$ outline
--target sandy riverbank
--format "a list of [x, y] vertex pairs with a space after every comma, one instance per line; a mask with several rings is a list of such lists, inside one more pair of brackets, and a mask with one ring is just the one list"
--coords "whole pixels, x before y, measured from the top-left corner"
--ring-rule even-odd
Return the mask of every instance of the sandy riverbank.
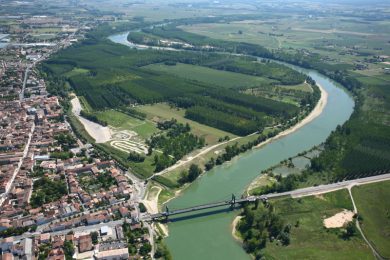
[[[142, 202], [145, 206], [147, 210], [150, 214], [156, 214], [159, 212], [158, 207], [158, 198], [162, 190], [162, 188], [158, 186], [154, 186], [150, 188], [148, 192], [145, 196], [144, 200]], [[161, 235], [165, 236], [168, 236], [168, 229], [166, 225], [159, 223], [154, 223], [154, 225], [158, 225], [164, 234]], [[149, 194], [152, 189], [157, 189], [157, 192], [152, 193], [154, 194]]]
[[[274, 137], [268, 139], [256, 146], [255, 148], [258, 148], [263, 146], [275, 140], [285, 136], [292, 133], [310, 122], [320, 115], [323, 111], [327, 103], [328, 98], [328, 94], [321, 85], [317, 84], [321, 92], [321, 97], [314, 109], [311, 111], [309, 115], [295, 125], [290, 128], [283, 131]], [[174, 196], [167, 201], [165, 203], [179, 196], [182, 191], [190, 185], [186, 185], [175, 192], [175, 196]], [[236, 218], [233, 223], [232, 225], [234, 226], [238, 223], [239, 219]], [[156, 197], [156, 206], [158, 210], [157, 202], [158, 204], [158, 194]], [[201, 155], [202, 154], [195, 155], [192, 159]], [[178, 166], [174, 165], [174, 166], [178, 167], [184, 163], [180, 163]], [[187, 160], [189, 161], [185, 161], [185, 163], [187, 163], [192, 160]], [[232, 234], [235, 238], [236, 238], [236, 234]], [[220, 145], [222, 144], [218, 144], [216, 145]]]
[[80, 116], [80, 113], [82, 109], [80, 102], [77, 96], [76, 96], [71, 100], [72, 108], [72, 112], [82, 124], [90, 136], [95, 139], [96, 143], [104, 143], [110, 140], [111, 138], [111, 131], [109, 127], [105, 127], [101, 125], [86, 119]]
[[296, 124], [290, 128], [283, 131], [277, 135], [257, 145], [256, 148], [262, 147], [263, 146], [271, 142], [280, 138], [288, 135], [296, 131], [316, 118], [321, 114], [326, 106], [328, 99], [328, 94], [325, 90], [321, 85], [317, 84], [321, 92], [321, 97], [314, 109], [310, 112], [310, 114]]
[[232, 235], [235, 240], [236, 238], [236, 240], [241, 242], [242, 241], [241, 237], [238, 236], [236, 228], [239, 222], [243, 217], [244, 216], [237, 216], [233, 221], [231, 225], [232, 225]]

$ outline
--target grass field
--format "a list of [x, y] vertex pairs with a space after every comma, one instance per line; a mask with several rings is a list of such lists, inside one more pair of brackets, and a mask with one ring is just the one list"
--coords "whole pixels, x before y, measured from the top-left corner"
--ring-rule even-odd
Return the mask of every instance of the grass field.
[[81, 68], [75, 68], [70, 71], [64, 74], [64, 76], [68, 77], [77, 76], [75, 75], [85, 74], [89, 72], [89, 70]]
[[147, 114], [147, 119], [154, 121], [165, 120], [169, 120], [174, 118], [180, 123], [189, 123], [192, 129], [191, 131], [196, 135], [205, 138], [207, 144], [212, 144], [217, 143], [220, 137], [230, 136], [232, 138], [236, 136], [233, 134], [195, 122], [191, 120], [184, 118], [185, 111], [183, 109], [179, 109], [171, 108], [168, 104], [162, 103], [151, 105], [146, 105], [137, 107], [137, 110]]
[[154, 133], [158, 131], [154, 123], [147, 121], [143, 121], [118, 111], [114, 110], [106, 110], [101, 112], [96, 112], [97, 117], [101, 120], [107, 122], [111, 126], [120, 130], [130, 130], [135, 132], [139, 135], [145, 139], [150, 137]]
[[148, 69], [155, 71], [168, 73], [176, 76], [191, 80], [194, 80], [223, 87], [230, 88], [245, 88], [258, 87], [264, 85], [269, 85], [269, 84], [277, 81], [266, 78], [247, 75], [239, 73], [218, 70], [212, 69], [205, 67], [187, 64], [178, 63], [174, 66], [172, 66], [161, 64], [154, 64], [148, 65], [143, 68]]
[[[290, 238], [292, 242], [287, 246], [281, 246], [274, 243], [268, 243], [264, 252], [266, 259], [374, 259], [370, 250], [361, 237], [357, 235], [348, 240], [344, 240], [339, 236], [342, 229], [326, 229], [323, 225], [323, 219], [331, 216], [345, 209], [352, 209], [352, 204], [347, 190], [341, 190], [320, 196], [315, 196], [298, 199], [287, 198], [275, 200], [273, 204], [276, 212], [284, 219], [286, 223], [290, 223], [292, 226]], [[298, 227], [294, 224], [299, 221]]]
[[385, 182], [383, 182], [354, 187], [352, 190], [355, 202], [359, 213], [363, 218], [361, 226], [365, 235], [384, 258], [390, 258], [390, 202], [388, 198], [390, 197], [390, 180]]

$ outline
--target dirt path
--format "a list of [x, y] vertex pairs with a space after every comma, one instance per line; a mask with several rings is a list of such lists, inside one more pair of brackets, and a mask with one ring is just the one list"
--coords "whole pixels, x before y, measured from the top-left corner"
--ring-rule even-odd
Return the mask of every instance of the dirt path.
[[80, 102], [77, 96], [71, 100], [72, 108], [72, 112], [83, 125], [88, 134], [95, 139], [96, 143], [104, 143], [110, 140], [112, 136], [111, 135], [111, 131], [109, 127], [105, 127], [101, 125], [86, 119], [80, 116], [80, 113], [82, 109]]
[[[328, 98], [328, 94], [321, 85], [317, 84], [321, 92], [321, 97], [316, 106], [310, 114], [298, 123], [292, 127], [265, 141], [255, 147], [258, 148], [263, 146], [275, 140], [285, 136], [292, 133], [305, 125], [310, 122], [321, 114], [325, 107], [327, 103]], [[154, 174], [147, 179], [150, 179], [156, 176], [164, 174], [186, 164], [199, 157], [209, 152], [218, 147], [230, 142], [243, 138], [244, 137], [237, 137], [230, 140], [207, 147], [204, 148], [194, 156], [189, 156], [185, 159], [177, 161], [175, 164], [159, 172]], [[246, 137], [256, 134], [256, 132], [247, 136]]]
[[[161, 175], [168, 172], [173, 170], [192, 161], [193, 160], [211, 151], [216, 148], [225, 144], [239, 139], [243, 138], [245, 137], [236, 137], [232, 139], [227, 141], [226, 141], [207, 147], [205, 147], [198, 152], [198, 153], [193, 156], [187, 156], [187, 158], [182, 160], [177, 161], [175, 164], [157, 173], [148, 178], [150, 179], [154, 177], [155, 176]], [[255, 133], [252, 134], [247, 136], [249, 136], [256, 134]]]
[[[358, 219], [356, 219], [356, 226], [359, 231], [361, 235], [372, 251], [376, 259], [381, 259], [379, 260], [385, 259], [381, 257], [381, 256], [366, 237], [363, 232], [360, 226]], [[358, 212], [352, 193], [352, 189], [354, 185], [352, 184], [347, 188], [353, 205], [355, 215], [356, 214], [358, 214]]]

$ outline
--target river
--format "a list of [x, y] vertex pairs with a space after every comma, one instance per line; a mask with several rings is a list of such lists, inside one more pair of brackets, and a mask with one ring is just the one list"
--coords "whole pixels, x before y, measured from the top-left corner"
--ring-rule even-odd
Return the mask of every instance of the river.
[[[251, 182], [263, 170], [284, 160], [325, 141], [331, 132], [339, 125], [343, 124], [350, 116], [353, 111], [354, 103], [352, 98], [335, 82], [315, 71], [305, 69], [291, 65], [287, 65], [310, 76], [323, 87], [328, 94], [328, 101], [321, 115], [289, 135], [276, 140], [260, 148], [245, 153], [235, 158], [231, 161], [208, 172], [191, 184], [180, 196], [169, 202], [168, 207], [172, 209], [186, 207], [199, 204], [227, 199], [234, 193], [239, 196]], [[238, 242], [234, 240], [231, 234], [231, 223], [239, 211], [231, 211], [223, 209], [219, 212], [207, 211], [192, 218], [178, 218], [169, 223], [169, 236], [165, 240], [174, 258], [180, 260], [212, 260], [231, 260], [250, 259]], [[110, 36], [112, 41], [132, 47], [137, 47], [127, 41], [127, 33]]]

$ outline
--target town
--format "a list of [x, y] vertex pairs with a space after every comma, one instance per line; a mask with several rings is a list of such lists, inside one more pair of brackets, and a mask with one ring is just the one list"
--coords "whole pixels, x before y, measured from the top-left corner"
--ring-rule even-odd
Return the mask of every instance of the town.
[[[0, 85], [0, 229], [1, 259], [130, 259], [149, 258], [152, 252], [154, 233], [149, 224], [141, 221], [146, 209], [140, 204], [144, 191], [144, 183], [132, 176], [115, 161], [102, 154], [91, 144], [82, 142], [73, 132], [61, 103], [61, 97], [48, 94], [46, 83], [36, 67], [38, 63], [60, 50], [76, 43], [100, 19], [74, 19], [49, 16], [37, 16], [26, 15], [3, 17], [20, 26], [1, 26], [1, 54]], [[36, 31], [48, 32], [37, 36]], [[44, 42], [37, 41], [39, 37], [44, 37]], [[9, 43], [11, 38], [16, 44]]]

